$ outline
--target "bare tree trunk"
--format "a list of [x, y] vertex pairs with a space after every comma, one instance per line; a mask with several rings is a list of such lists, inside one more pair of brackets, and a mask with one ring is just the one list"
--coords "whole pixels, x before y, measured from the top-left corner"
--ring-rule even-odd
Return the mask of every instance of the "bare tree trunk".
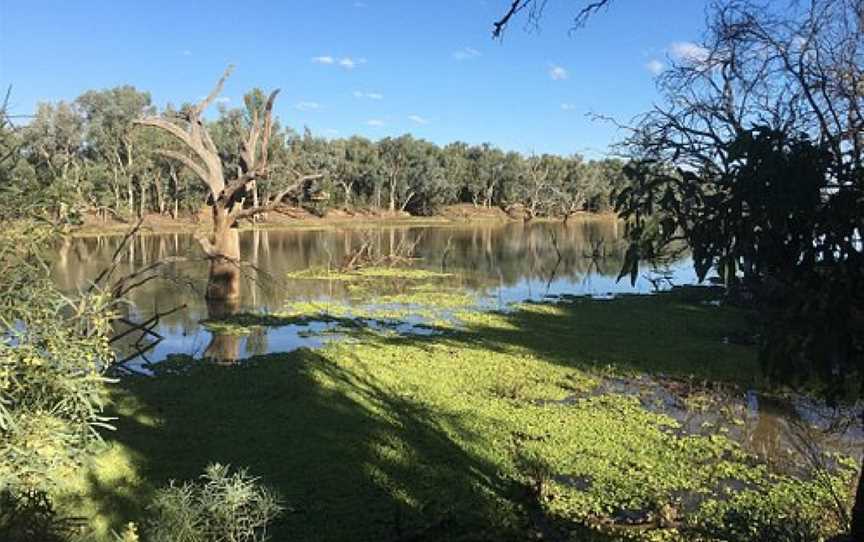
[[118, 175], [116, 166], [112, 168], [113, 172], [113, 181], [112, 186], [114, 197], [114, 207], [116, 211], [120, 210], [122, 204], [121, 199]]
[[[256, 181], [252, 181], [251, 186], [252, 195], [253, 203], [253, 207], [257, 208], [259, 205], [258, 190]], [[261, 219], [261, 215], [256, 215], [251, 218], [253, 218], [253, 222], [257, 222]]]
[[159, 214], [162, 215], [165, 213], [165, 199], [160, 179], [157, 175], [153, 179], [153, 184], [155, 196]]
[[235, 227], [238, 220], [275, 209], [289, 193], [305, 187], [307, 183], [322, 177], [321, 174], [304, 176], [263, 205], [244, 209], [244, 194], [257, 179], [268, 177], [268, 147], [272, 131], [272, 108], [279, 90], [272, 92], [266, 102], [260, 108], [253, 111], [247, 134], [241, 142], [240, 162], [236, 177], [227, 181], [218, 151], [201, 118], [202, 113], [218, 96], [234, 66], [229, 66], [208, 96], [188, 110], [186, 118], [170, 120], [155, 115], [136, 120], [137, 125], [154, 127], [174, 137], [194, 154], [194, 159], [186, 153], [167, 148], [157, 149], [157, 153], [182, 164], [195, 174], [209, 190], [208, 203], [212, 211], [213, 223], [210, 237], [196, 236], [211, 263], [206, 298], [213, 302], [240, 302], [240, 249], [238, 232]]
[[132, 216], [135, 214], [134, 199], [134, 190], [133, 183], [131, 178], [129, 177], [127, 185], [128, 205], [129, 215]]
[[[264, 191], [264, 200], [266, 201], [270, 201], [271, 196], [270, 191], [269, 189], [268, 189]], [[264, 212], [260, 214], [261, 220], [265, 222], [268, 220], [268, 212]]]
[[231, 220], [226, 211], [216, 208], [214, 212], [214, 222], [211, 243], [205, 250], [210, 260], [210, 269], [206, 296], [208, 300], [228, 300], [239, 299], [240, 293], [240, 257], [239, 234], [237, 229], [232, 227]]
[[179, 184], [179, 176], [175, 168], [172, 166], [170, 169], [170, 176], [172, 184], [173, 211], [172, 216], [174, 220], [177, 220], [179, 212], [180, 187]]
[[138, 212], [139, 217], [143, 217], [146, 213], [146, 186], [143, 182], [139, 181], [140, 196], [139, 207], [139, 214]]

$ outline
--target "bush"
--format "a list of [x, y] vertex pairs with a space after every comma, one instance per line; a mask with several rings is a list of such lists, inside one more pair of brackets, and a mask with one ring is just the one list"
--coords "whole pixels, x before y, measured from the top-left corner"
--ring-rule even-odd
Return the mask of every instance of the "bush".
[[113, 359], [108, 337], [111, 331], [113, 301], [109, 295], [95, 291], [71, 297], [65, 295], [52, 283], [48, 266], [43, 256], [53, 239], [54, 231], [26, 222], [5, 224], [0, 236], [0, 343], [0, 490], [7, 490], [16, 495], [50, 491], [56, 483], [78, 465], [98, 436], [95, 430], [109, 421], [101, 415], [107, 395], [105, 372]]
[[144, 540], [151, 542], [254, 542], [267, 540], [267, 528], [269, 523], [281, 513], [283, 509], [277, 496], [242, 469], [230, 475], [228, 466], [213, 463], [206, 470], [199, 483], [188, 482], [178, 485], [173, 482], [158, 491], [150, 507], [151, 517], [146, 525]]

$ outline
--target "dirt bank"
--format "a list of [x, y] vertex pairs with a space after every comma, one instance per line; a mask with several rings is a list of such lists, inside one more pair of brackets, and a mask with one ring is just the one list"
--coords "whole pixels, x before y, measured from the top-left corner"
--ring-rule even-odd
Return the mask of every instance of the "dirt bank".
[[[402, 212], [391, 213], [386, 211], [334, 209], [329, 210], [322, 216], [313, 214], [303, 208], [284, 206], [276, 212], [271, 212], [261, 216], [254, 222], [247, 220], [241, 222], [241, 228], [246, 229], [254, 227], [263, 228], [317, 228], [334, 226], [343, 227], [359, 226], [374, 223], [417, 225], [428, 225], [486, 221], [503, 222], [514, 220], [499, 208], [476, 207], [470, 204], [458, 204], [441, 208], [438, 214], [430, 216], [415, 216]], [[146, 231], [163, 233], [170, 232], [208, 231], [211, 225], [211, 218], [208, 208], [202, 208], [198, 213], [181, 215], [176, 218], [156, 213], [151, 213], [144, 216], [143, 226]], [[135, 218], [121, 219], [110, 215], [106, 218], [89, 213], [84, 216], [83, 224], [72, 229], [74, 235], [89, 235], [126, 232], [135, 222]], [[584, 213], [584, 216], [612, 218], [611, 214]], [[559, 218], [538, 218], [537, 221], [548, 220], [558, 222]]]

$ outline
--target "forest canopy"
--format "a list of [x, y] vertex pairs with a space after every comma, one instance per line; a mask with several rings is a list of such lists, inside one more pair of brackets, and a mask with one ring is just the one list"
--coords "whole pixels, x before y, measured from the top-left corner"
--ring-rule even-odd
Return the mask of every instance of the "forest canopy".
[[[490, 144], [473, 145], [458, 141], [442, 146], [406, 134], [374, 141], [358, 136], [331, 140], [314, 134], [308, 129], [298, 132], [273, 119], [273, 135], [268, 143], [269, 175], [257, 182], [248, 202], [267, 201], [295, 182], [299, 172], [321, 174], [321, 179], [287, 196], [283, 203], [298, 205], [320, 215], [331, 209], [358, 209], [432, 216], [444, 206], [460, 203], [516, 211], [527, 219], [536, 216], [566, 217], [578, 211], [602, 212], [611, 210], [611, 194], [623, 184], [623, 161], [615, 159], [587, 160], [579, 155], [530, 155], [502, 150]], [[89, 90], [71, 102], [41, 103], [30, 121], [16, 126], [7, 121], [0, 135], [0, 146], [9, 159], [0, 182], [0, 206], [23, 216], [37, 202], [47, 202], [55, 220], [79, 224], [87, 213], [122, 219], [154, 213], [173, 217], [197, 213], [207, 202], [208, 192], [190, 169], [169, 156], [182, 150], [181, 145], [166, 133], [133, 122], [154, 115], [168, 120], [182, 118], [192, 105], [170, 106], [158, 112], [148, 93], [127, 85], [105, 90]], [[267, 97], [256, 88], [245, 95], [245, 108], [220, 107], [215, 118], [204, 121], [217, 149], [225, 171], [237, 171], [243, 158], [238, 136], [251, 124], [253, 113]]]

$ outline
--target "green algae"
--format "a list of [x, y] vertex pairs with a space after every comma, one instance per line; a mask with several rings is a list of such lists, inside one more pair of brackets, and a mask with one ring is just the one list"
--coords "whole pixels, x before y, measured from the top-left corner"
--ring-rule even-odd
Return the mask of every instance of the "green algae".
[[324, 268], [312, 268], [287, 274], [288, 278], [297, 279], [345, 281], [349, 282], [379, 279], [399, 279], [417, 281], [421, 280], [442, 279], [453, 277], [450, 273], [432, 271], [424, 269], [405, 267], [393, 267], [371, 266], [348, 271]]

